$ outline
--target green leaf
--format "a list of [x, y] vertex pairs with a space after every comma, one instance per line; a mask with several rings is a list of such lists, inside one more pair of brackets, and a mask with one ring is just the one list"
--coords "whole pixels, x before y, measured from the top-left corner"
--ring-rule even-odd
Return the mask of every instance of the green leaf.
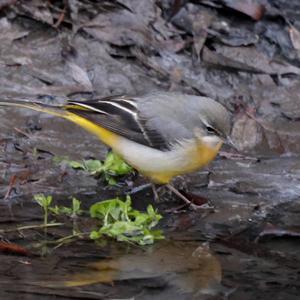
[[121, 221], [117, 221], [107, 226], [103, 226], [99, 231], [101, 233], [105, 233], [113, 237], [116, 236], [116, 237], [124, 234], [131, 235], [133, 235], [141, 229], [140, 227], [136, 225], [132, 222]]
[[98, 239], [103, 235], [97, 231], [93, 230], [95, 231], [91, 231], [90, 235], [90, 239], [93, 239], [94, 240]]
[[90, 207], [90, 211], [91, 217], [95, 218], [102, 219], [113, 209], [116, 207], [119, 200], [120, 199], [117, 198], [108, 200], [98, 202], [94, 204]]
[[73, 197], [72, 200], [72, 207], [59, 206], [55, 205], [54, 207], [49, 207], [49, 210], [52, 214], [57, 215], [62, 215], [73, 216], [80, 215], [84, 212], [80, 209], [81, 203], [78, 199], [77, 199]]
[[68, 215], [68, 216], [72, 215], [72, 208], [70, 208], [63, 206], [57, 206], [57, 205], [54, 207], [49, 207], [50, 212], [56, 215]]
[[50, 196], [46, 196], [43, 194], [36, 194], [38, 195], [34, 195], [34, 199], [41, 207], [46, 208], [50, 206], [52, 201], [52, 196], [48, 195]]
[[92, 175], [94, 175], [98, 173], [101, 173], [103, 170], [102, 166], [102, 162], [99, 160], [95, 160], [89, 159], [91, 160], [84, 160], [84, 169]]
[[61, 214], [61, 211], [59, 206], [55, 205], [54, 207], [49, 207], [49, 210], [52, 214], [59, 215]]
[[102, 226], [96, 231], [92, 231], [90, 235], [91, 239], [97, 239], [105, 235], [120, 241], [124, 241], [141, 245], [151, 244], [156, 240], [164, 238], [162, 232], [159, 230], [150, 230], [158, 223], [162, 216], [156, 213], [152, 206], [148, 206], [147, 212], [142, 212], [132, 209], [131, 204], [131, 199], [128, 195], [125, 202], [120, 200], [119, 198], [111, 199], [96, 203], [90, 207], [90, 211], [91, 217], [99, 219], [102, 221]]
[[91, 175], [96, 175], [103, 174], [105, 179], [109, 185], [117, 185], [117, 180], [116, 176], [122, 176], [128, 174], [132, 172], [133, 168], [129, 166], [126, 162], [124, 162], [120, 156], [111, 152], [107, 154], [104, 162], [97, 160], [91, 159], [80, 162], [78, 161], [70, 160], [66, 157], [55, 157], [53, 160], [57, 163], [64, 163], [68, 165], [74, 169], [79, 169], [83, 170], [87, 172]]
[[126, 163], [120, 156], [112, 152], [108, 153], [104, 162], [104, 166], [103, 167], [104, 171], [109, 173], [113, 175], [125, 175], [130, 173], [131, 171], [132, 173], [133, 168]]
[[108, 184], [108, 185], [113, 186], [117, 185], [117, 180], [112, 176], [108, 174], [105, 174], [105, 178]]
[[54, 156], [52, 160], [53, 160], [54, 164], [58, 165], [64, 162], [68, 162], [69, 160], [70, 159], [66, 156]]
[[82, 210], [80, 209], [81, 205], [81, 201], [77, 199], [74, 196], [72, 199], [72, 212], [74, 215], [78, 215], [82, 214]]
[[67, 161], [67, 163], [71, 168], [76, 169], [83, 169], [84, 171], [85, 167], [84, 163], [83, 163], [76, 161]]

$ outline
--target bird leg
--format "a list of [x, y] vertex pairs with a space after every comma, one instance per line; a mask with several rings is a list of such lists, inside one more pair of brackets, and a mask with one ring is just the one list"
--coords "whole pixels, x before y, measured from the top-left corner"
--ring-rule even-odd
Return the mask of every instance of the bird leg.
[[202, 206], [199, 206], [194, 204], [186, 197], [181, 193], [173, 186], [170, 184], [166, 184], [166, 186], [168, 189], [182, 200], [184, 201], [186, 205], [194, 210], [196, 210], [200, 208]]
[[151, 186], [154, 197], [155, 202], [159, 202], [159, 197], [155, 184], [152, 183]]
[[[176, 211], [177, 211], [187, 206], [194, 210], [196, 210], [202, 207], [193, 203], [171, 184], [167, 184], [160, 187], [161, 188], [165, 187], [167, 188], [174, 194], [182, 200], [183, 200], [185, 204], [180, 206], [173, 210]], [[155, 184], [151, 183], [147, 183], [136, 187], [132, 188], [128, 194], [131, 195], [147, 189], [151, 187], [154, 197], [155, 202], [159, 202], [160, 197], [156, 188]]]
[[181, 199], [188, 205], [192, 204], [191, 203], [191, 201], [189, 200], [182, 194], [173, 186], [171, 184], [167, 184], [166, 187], [173, 193]]

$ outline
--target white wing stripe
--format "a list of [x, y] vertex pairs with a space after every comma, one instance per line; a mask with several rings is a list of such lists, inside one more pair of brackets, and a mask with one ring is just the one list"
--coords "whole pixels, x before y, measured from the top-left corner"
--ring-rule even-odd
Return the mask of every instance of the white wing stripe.
[[137, 116], [137, 113], [136, 112], [129, 109], [125, 107], [124, 107], [121, 105], [120, 104], [109, 101], [106, 101], [104, 100], [100, 102], [105, 103], [106, 103], [118, 108], [126, 112], [131, 114], [132, 115]]
[[[104, 103], [109, 104], [124, 111], [132, 116], [135, 122], [138, 126], [143, 134], [145, 138], [151, 146], [153, 145], [143, 126], [140, 121], [139, 121], [137, 112], [131, 110], [117, 103], [111, 101], [101, 100], [101, 103]], [[106, 112], [96, 108], [94, 106], [78, 102], [70, 102], [70, 104], [74, 104], [79, 106], [87, 108], [93, 111], [101, 113], [101, 114], [110, 115], [110, 114]], [[128, 104], [133, 104], [132, 101], [120, 99], [122, 101], [130, 103]], [[135, 102], [133, 106], [136, 107], [136, 106]]]
[[102, 114], [109, 115], [107, 112], [101, 110], [89, 105], [78, 102], [69, 102], [70, 104], [74, 104], [79, 106], [87, 108], [96, 112], [98, 112]]
[[136, 108], [137, 108], [137, 106], [136, 102], [135, 102], [131, 100], [127, 99], [123, 98], [125, 99], [119, 98], [121, 99], [115, 99], [118, 101], [127, 103], [131, 105]]
[[102, 101], [102, 102], [113, 105], [114, 106], [121, 109], [126, 112], [133, 116], [134, 120], [142, 132], [144, 136], [150, 145], [152, 146], [151, 140], [149, 138], [145, 130], [142, 125], [138, 119], [138, 115], [137, 112], [135, 112], [116, 103], [114, 103], [110, 101]]
[[126, 96], [122, 96], [117, 98], [117, 97], [106, 99], [100, 99], [99, 103], [104, 102], [104, 101], [107, 102], [112, 102], [110, 103], [119, 102], [123, 102], [131, 105], [132, 107], [137, 108], [137, 104], [136, 101], [135, 101], [131, 99], [126, 98]]

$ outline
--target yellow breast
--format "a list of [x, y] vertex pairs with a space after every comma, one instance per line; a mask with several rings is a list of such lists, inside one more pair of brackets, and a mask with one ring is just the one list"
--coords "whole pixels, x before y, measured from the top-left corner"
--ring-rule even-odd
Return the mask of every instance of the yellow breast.
[[[164, 184], [169, 183], [172, 179], [172, 178], [177, 176], [182, 175], [196, 171], [202, 168], [211, 162], [216, 156], [222, 146], [222, 142], [220, 142], [213, 148], [202, 142], [203, 143], [198, 143], [196, 147], [185, 148], [187, 149], [182, 158], [186, 162], [182, 163], [174, 164], [173, 169], [162, 169], [161, 171], [154, 173], [144, 173], [146, 176], [151, 178], [151, 180], [157, 183]], [[144, 172], [141, 170], [142, 174]]]

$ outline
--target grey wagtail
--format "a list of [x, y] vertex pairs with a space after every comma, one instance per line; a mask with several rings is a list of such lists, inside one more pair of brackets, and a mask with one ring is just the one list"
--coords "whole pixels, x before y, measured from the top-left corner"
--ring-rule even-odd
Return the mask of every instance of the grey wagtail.
[[[231, 128], [230, 116], [227, 110], [220, 104], [210, 98], [167, 92], [155, 92], [146, 95], [137, 97], [121, 96], [112, 96], [94, 100], [80, 101], [69, 100], [65, 105], [57, 106], [46, 105], [38, 102], [32, 102], [13, 100], [0, 100], [0, 105], [23, 107], [61, 117], [75, 123], [95, 135], [104, 143], [117, 153], [129, 164], [153, 182], [161, 184], [169, 184], [173, 177], [195, 171], [203, 167], [215, 158], [223, 142], [228, 142]], [[179, 193], [173, 186], [167, 185], [175, 194]]]

